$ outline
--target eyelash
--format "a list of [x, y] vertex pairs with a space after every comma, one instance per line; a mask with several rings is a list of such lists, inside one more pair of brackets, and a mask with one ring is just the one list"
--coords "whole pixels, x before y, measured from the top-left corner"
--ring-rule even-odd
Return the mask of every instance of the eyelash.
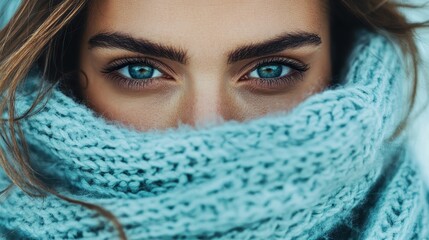
[[[108, 78], [121, 87], [137, 90], [143, 89], [160, 78], [167, 79], [173, 79], [161, 69], [169, 68], [163, 64], [148, 58], [122, 58], [124, 59], [119, 59], [112, 62], [101, 71]], [[246, 80], [244, 81], [249, 81], [263, 87], [274, 87], [291, 84], [303, 78], [303, 74], [309, 69], [308, 65], [295, 60], [282, 57], [272, 57], [259, 60], [256, 64], [252, 63], [246, 66], [254, 65], [248, 73], [238, 81]], [[125, 77], [117, 71], [127, 66], [133, 64], [140, 64], [152, 67], [162, 73], [163, 77], [148, 78], [143, 81]], [[278, 64], [289, 67], [291, 69], [291, 73], [281, 77], [273, 78], [250, 78], [248, 75], [262, 66], [269, 66], [269, 64]]]
[[159, 77], [155, 78], [148, 78], [143, 81], [138, 80], [134, 80], [130, 78], [126, 78], [121, 75], [118, 71], [124, 67], [134, 64], [139, 64], [151, 66], [159, 71], [163, 74], [163, 78], [171, 79], [171, 77], [162, 70], [160, 69], [167, 68], [165, 65], [149, 59], [147, 58], [126, 58], [122, 59], [119, 59], [112, 62], [106, 67], [102, 71], [106, 76], [106, 77], [110, 79], [119, 86], [121, 87], [139, 90], [144, 88], [149, 85]]
[[[304, 74], [310, 67], [306, 64], [302, 63], [298, 61], [283, 57], [272, 57], [270, 58], [265, 58], [261, 60], [256, 60], [257, 62], [256, 64], [252, 63], [249, 65], [255, 65], [251, 69], [248, 74], [245, 75], [243, 79], [247, 81], [251, 81], [260, 86], [267, 87], [276, 87], [291, 84], [299, 80], [302, 80]], [[268, 66], [271, 64], [278, 64], [286, 66], [291, 68], [291, 73], [281, 77], [271, 78], [249, 78], [248, 75], [260, 67], [264, 66]]]

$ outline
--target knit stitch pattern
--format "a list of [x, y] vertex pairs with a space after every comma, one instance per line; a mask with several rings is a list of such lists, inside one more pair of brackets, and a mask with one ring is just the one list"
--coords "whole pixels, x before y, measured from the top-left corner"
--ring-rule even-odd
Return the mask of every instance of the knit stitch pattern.
[[[355, 230], [352, 239], [429, 239], [427, 193], [415, 165], [409, 157], [401, 139], [393, 142], [387, 141], [402, 117], [399, 110], [402, 102], [401, 84], [404, 80], [403, 64], [392, 43], [383, 36], [361, 32], [348, 63], [347, 71], [341, 84], [309, 97], [289, 112], [275, 113], [243, 122], [229, 121], [221, 124], [201, 127], [181, 126], [177, 128], [140, 132], [132, 128], [104, 119], [82, 104], [78, 103], [55, 87], [40, 112], [20, 122], [30, 148], [31, 164], [42, 176], [45, 181], [66, 196], [100, 205], [113, 213], [122, 224], [129, 239], [328, 239], [341, 225]], [[32, 198], [15, 188], [0, 204], [0, 232], [11, 239], [116, 239], [118, 235], [110, 222], [94, 211], [69, 203], [50, 195], [43, 200]], [[41, 80], [33, 75], [17, 100], [17, 111], [23, 112], [30, 107], [35, 95], [31, 85]], [[356, 213], [369, 208], [369, 212], [359, 224], [354, 224]], [[376, 197], [374, 205], [365, 205], [371, 195]], [[0, 183], [5, 187], [8, 179], [4, 176]]]

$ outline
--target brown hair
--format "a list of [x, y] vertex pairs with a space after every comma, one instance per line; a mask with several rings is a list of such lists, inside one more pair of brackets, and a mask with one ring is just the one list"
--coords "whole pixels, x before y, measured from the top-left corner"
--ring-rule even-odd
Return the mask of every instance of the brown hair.
[[[125, 233], [117, 218], [111, 213], [100, 206], [62, 196], [53, 189], [45, 185], [40, 176], [30, 167], [27, 145], [20, 127], [20, 120], [26, 118], [36, 112], [36, 107], [46, 96], [51, 89], [54, 83], [68, 75], [76, 72], [78, 63], [75, 54], [82, 28], [85, 22], [88, 0], [40, 0], [38, 1], [23, 1], [16, 13], [9, 22], [0, 32], [0, 95], [4, 96], [0, 103], [0, 112], [8, 111], [8, 118], [0, 120], [0, 135], [5, 143], [6, 149], [0, 149], [0, 164], [12, 182], [8, 187], [0, 192], [0, 196], [7, 193], [13, 186], [17, 186], [30, 196], [39, 197], [44, 197], [49, 193], [67, 201], [95, 210], [112, 221], [119, 232], [121, 239], [126, 239]], [[399, 11], [400, 7], [415, 7], [383, 0], [329, 0], [329, 6], [330, 10], [334, 51], [333, 56], [334, 69], [340, 69], [353, 43], [353, 33], [359, 29], [366, 29], [384, 34], [397, 41], [405, 56], [411, 60], [410, 73], [412, 77], [409, 109], [406, 118], [400, 123], [394, 136], [398, 135], [405, 127], [415, 102], [418, 80], [417, 72], [420, 60], [414, 38], [416, 28], [425, 26], [429, 23], [409, 23]], [[14, 98], [17, 88], [34, 65], [38, 65], [42, 71], [42, 75], [50, 84], [41, 83], [36, 101], [22, 116], [15, 116]], [[8, 159], [7, 151], [11, 154]], [[71, 88], [77, 84], [68, 86]]]

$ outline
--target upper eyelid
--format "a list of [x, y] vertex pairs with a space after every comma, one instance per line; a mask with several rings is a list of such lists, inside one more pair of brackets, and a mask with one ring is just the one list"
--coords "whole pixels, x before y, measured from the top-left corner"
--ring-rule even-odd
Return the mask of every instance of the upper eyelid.
[[[174, 70], [170, 67], [162, 62], [157, 60], [150, 57], [126, 57], [122, 58], [116, 59], [110, 62], [109, 63], [107, 68], [111, 67], [116, 69], [113, 71], [116, 71], [128, 65], [141, 62], [143, 64], [147, 64], [151, 65], [162, 73], [162, 74], [169, 75], [168, 71], [172, 72], [172, 73], [176, 74]], [[111, 66], [120, 61], [124, 61], [124, 63], [119, 67]], [[167, 71], [163, 70], [165, 69], [169, 70]]]
[[[289, 60], [291, 64], [292, 63], [301, 64], [305, 72], [308, 68], [308, 65], [301, 62], [295, 59], [288, 58], [283, 56], [273, 56], [269, 57], [262, 57], [252, 60], [251, 62], [246, 64], [237, 71], [242, 72], [245, 68], [250, 68], [245, 75], [249, 74], [257, 68], [264, 64], [279, 62], [288, 66], [294, 69], [296, 68], [290, 64], [284, 63]], [[131, 57], [127, 58], [121, 58], [111, 61], [108, 65], [116, 64], [114, 62], [123, 61], [127, 61], [130, 63], [124, 63], [120, 68], [116, 68], [116, 71], [126, 66], [135, 62], [144, 61], [143, 64], [147, 63], [147, 64], [151, 65], [161, 72], [162, 74], [167, 75], [171, 75], [165, 72], [163, 68], [167, 69], [174, 74], [177, 74], [172, 68], [165, 64], [161, 61], [154, 59], [150, 57]]]
[[[248, 75], [251, 71], [253, 71], [262, 65], [270, 63], [273, 63], [280, 62], [294, 69], [295, 69], [295, 66], [290, 66], [293, 64], [291, 63], [301, 64], [304, 72], [305, 71], [309, 68], [308, 64], [305, 64], [297, 60], [281, 56], [274, 56], [270, 57], [263, 57], [256, 59], [239, 69], [239, 72], [243, 72], [242, 71], [247, 68], [251, 68], [247, 72]], [[285, 61], [289, 61], [289, 64], [286, 64]]]

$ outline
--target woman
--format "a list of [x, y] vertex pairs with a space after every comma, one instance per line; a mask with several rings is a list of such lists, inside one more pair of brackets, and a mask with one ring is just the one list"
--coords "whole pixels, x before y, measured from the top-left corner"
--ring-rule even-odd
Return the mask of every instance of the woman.
[[[0, 229], [5, 238], [111, 239], [117, 237], [135, 239], [207, 238], [230, 239], [424, 239], [429, 237], [429, 206], [426, 189], [406, 146], [407, 133], [404, 129], [413, 105], [417, 84], [418, 56], [413, 36], [415, 28], [424, 24], [409, 24], [400, 13], [398, 4], [380, 0], [356, 1], [349, 0], [337, 1], [212, 1], [52, 1], [23, 2], [1, 34], [0, 88], [3, 114], [1, 164], [4, 171], [0, 184], [4, 189], [0, 220]], [[410, 91], [403, 95], [402, 89], [409, 87]]]

